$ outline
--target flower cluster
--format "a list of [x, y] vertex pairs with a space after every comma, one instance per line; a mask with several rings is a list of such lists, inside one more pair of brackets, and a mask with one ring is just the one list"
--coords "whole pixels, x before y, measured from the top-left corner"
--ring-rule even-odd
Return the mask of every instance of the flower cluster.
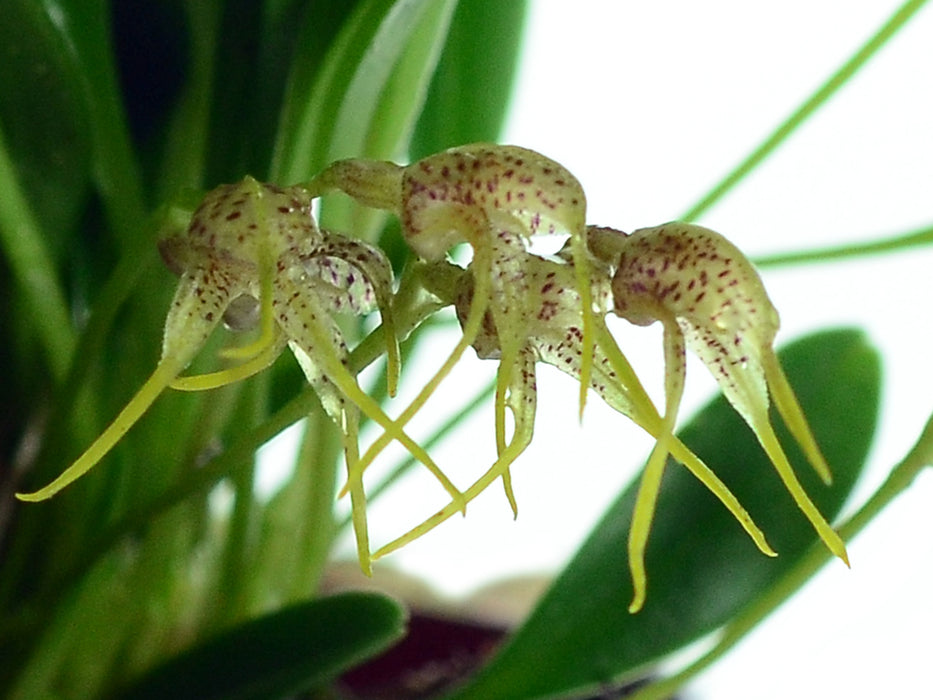
[[[346, 366], [348, 347], [333, 316], [335, 312], [367, 313], [377, 307], [382, 317], [388, 362], [388, 384], [393, 394], [399, 371], [399, 355], [391, 309], [393, 279], [388, 261], [378, 248], [336, 233], [319, 230], [311, 214], [312, 195], [302, 187], [279, 188], [248, 177], [238, 184], [220, 186], [206, 196], [183, 232], [160, 241], [160, 250], [169, 268], [181, 276], [166, 320], [161, 360], [148, 380], [100, 437], [56, 480], [34, 493], [17, 495], [21, 500], [38, 501], [49, 498], [94, 467], [168, 386], [184, 390], [210, 389], [240, 380], [269, 366], [288, 344], [327, 412], [342, 432], [347, 464], [351, 467], [358, 459], [358, 430], [360, 410], [403, 444], [439, 478], [455, 500], [460, 494], [424, 450], [403, 432], [361, 388]], [[259, 337], [253, 344], [226, 351], [225, 356], [238, 364], [208, 376], [179, 377], [222, 320], [240, 330], [259, 325]], [[362, 482], [352, 479], [356, 471], [351, 468], [349, 482], [361, 561], [368, 567], [369, 553]]]
[[[500, 478], [512, 509], [518, 513], [509, 469], [532, 440], [537, 401], [536, 364], [543, 361], [569, 374], [580, 383], [580, 411], [589, 389], [655, 438], [656, 444], [641, 478], [628, 545], [635, 596], [629, 610], [643, 606], [647, 588], [644, 556], [665, 463], [671, 454], [720, 499], [765, 555], [774, 555], [763, 534], [724, 483], [673, 434], [685, 380], [685, 354], [688, 347], [710, 368], [727, 399], [753, 430], [787, 488], [828, 548], [846, 562], [846, 548], [801, 487], [769, 421], [769, 403], [773, 401], [815, 470], [829, 484], [830, 472], [772, 348], [779, 319], [752, 264], [722, 236], [699, 226], [677, 222], [626, 233], [586, 224], [586, 199], [580, 183], [562, 166], [536, 152], [512, 146], [476, 144], [444, 151], [407, 166], [359, 159], [337, 161], [303, 186], [282, 188], [249, 179], [212, 190], [194, 214], [186, 231], [161, 241], [161, 253], [181, 281], [166, 322], [162, 358], [148, 381], [92, 446], [53, 483], [20, 499], [44, 500], [85, 473], [109, 451], [165, 388], [200, 391], [236, 381], [266, 368], [288, 345], [342, 435], [360, 564], [368, 573], [371, 562], [432, 530]], [[310, 213], [313, 199], [336, 189], [365, 205], [391, 211], [398, 217], [404, 239], [419, 259], [420, 282], [439, 304], [454, 306], [462, 327], [462, 337], [414, 400], [393, 419], [363, 391], [348, 366], [348, 347], [333, 314], [380, 312], [391, 396], [400, 373], [393, 273], [381, 250], [348, 236], [319, 229]], [[480, 358], [499, 360], [494, 406], [497, 459], [474, 483], [461, 492], [405, 429], [471, 345]], [[447, 490], [451, 502], [415, 528], [371, 554], [365, 510], [364, 472], [392, 440], [400, 442]], [[609, 312], [638, 325], [662, 323], [666, 373], [664, 413], [658, 411], [605, 324]], [[235, 365], [215, 373], [191, 377], [180, 376], [221, 320], [234, 328], [257, 328], [257, 341], [223, 353]], [[535, 235], [563, 235], [568, 241], [556, 256], [542, 257], [529, 251]], [[361, 412], [381, 427], [382, 433], [361, 455], [357, 435]], [[465, 268], [446, 260], [452, 247], [468, 244], [473, 257]]]

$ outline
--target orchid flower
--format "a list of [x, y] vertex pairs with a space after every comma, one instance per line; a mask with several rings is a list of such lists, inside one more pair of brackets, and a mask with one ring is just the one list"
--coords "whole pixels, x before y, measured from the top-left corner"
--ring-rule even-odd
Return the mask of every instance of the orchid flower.
[[[673, 223], [638, 230], [629, 235], [608, 228], [590, 227], [588, 243], [595, 256], [614, 268], [611, 285], [614, 313], [639, 326], [661, 321], [664, 333], [666, 407], [661, 435], [645, 470], [637, 498], [636, 510], [653, 511], [685, 381], [685, 347], [689, 347], [707, 365], [731, 404], [752, 429], [789, 492], [831, 552], [849, 565], [844, 543], [819, 512], [799, 482], [772, 427], [769, 416], [769, 395], [815, 471], [829, 485], [831, 474], [773, 348], [780, 320], [754, 267], [738, 249], [719, 234], [697, 225]], [[631, 559], [642, 559], [647, 533], [633, 529], [629, 544]]]
[[[333, 316], [334, 312], [365, 313], [379, 307], [386, 341], [388, 386], [394, 393], [399, 370], [399, 354], [391, 312], [392, 274], [387, 259], [379, 249], [334, 233], [319, 230], [311, 214], [312, 196], [302, 187], [279, 188], [248, 177], [237, 184], [220, 186], [206, 196], [184, 233], [163, 239], [159, 247], [169, 267], [181, 278], [166, 321], [161, 359], [149, 379], [99, 438], [56, 480], [34, 493], [17, 495], [24, 501], [44, 501], [91, 469], [125, 434], [167, 386], [185, 390], [209, 389], [240, 380], [269, 366], [288, 343], [326, 411], [341, 430], [348, 467], [354, 524], [363, 570], [369, 571], [369, 550], [362, 481], [354, 480], [360, 410], [434, 472], [455, 501], [461, 496], [424, 450], [403, 432], [361, 388], [347, 367], [348, 348]], [[222, 319], [239, 328], [259, 326], [259, 338], [247, 346], [224, 351], [224, 356], [240, 363], [210, 375], [179, 377]]]
[[[238, 381], [267, 368], [288, 345], [342, 436], [358, 553], [363, 572], [371, 572], [371, 562], [418, 538], [460, 510], [499, 478], [514, 514], [518, 513], [509, 469], [531, 442], [537, 406], [536, 367], [539, 361], [557, 367], [580, 382], [580, 415], [589, 389], [657, 439], [639, 484], [628, 545], [634, 595], [629, 611], [643, 607], [647, 589], [644, 555], [668, 454], [680, 462], [725, 505], [765, 555], [776, 556], [759, 528], [721, 480], [673, 434], [685, 382], [685, 353], [688, 346], [709, 366], [728, 400], [751, 427], [788, 490], [830, 550], [848, 564], [845, 546], [803, 490], [771, 426], [768, 411], [771, 398], [817, 473], [829, 484], [831, 474], [773, 349], [779, 318], [750, 262], [724, 237], [696, 225], [673, 223], [625, 234], [614, 229], [585, 226], [586, 200], [580, 183], [561, 165], [533, 151], [512, 146], [473, 144], [433, 155], [407, 166], [357, 159], [337, 161], [306, 185], [282, 188], [250, 179], [210, 191], [183, 231], [159, 242], [164, 260], [181, 279], [166, 320], [161, 358], [151, 376], [97, 440], [53, 482], [36, 492], [16, 495], [27, 502], [47, 499], [94, 467], [166, 389], [206, 390]], [[395, 394], [400, 368], [391, 268], [383, 252], [361, 241], [318, 228], [311, 214], [312, 199], [340, 189], [364, 205], [392, 211], [399, 217], [404, 239], [422, 260], [417, 267], [424, 290], [456, 310], [463, 331], [460, 340], [416, 398], [393, 420], [361, 388], [348, 366], [349, 351], [334, 314], [380, 312], [386, 348], [389, 395]], [[404, 429], [471, 345], [480, 358], [499, 360], [495, 398], [496, 461], [466, 491], [460, 491]], [[395, 439], [430, 470], [451, 497], [450, 503], [418, 526], [370, 554], [363, 475], [367, 466]], [[604, 317], [610, 311], [638, 325], [662, 322], [666, 371], [664, 412], [661, 416], [607, 328]], [[222, 320], [231, 330], [256, 330], [253, 342], [220, 353], [233, 365], [212, 374], [180, 376]], [[545, 258], [529, 251], [529, 240], [536, 234], [569, 236], [563, 250]], [[358, 443], [361, 412], [384, 430], [361, 457]], [[444, 260], [449, 250], [466, 242], [473, 256], [465, 269]]]
[[[508, 324], [498, 323], [491, 311], [487, 311], [472, 345], [480, 359], [499, 359], [499, 372], [511, 377], [506, 398], [497, 394], [497, 402], [504, 402], [512, 413], [514, 425], [511, 442], [503, 445], [504, 425], [496, 424], [500, 458], [463, 495], [469, 502], [500, 477], [508, 483], [509, 467], [531, 442], [537, 402], [536, 365], [539, 361], [554, 366], [579, 381], [585, 349], [582, 327], [583, 317], [571, 250], [564, 249], [558, 258], [549, 259], [526, 253], [519, 259], [520, 278], [511, 280], [511, 312]], [[590, 387], [611, 407], [629, 418], [660, 441], [667, 426], [602, 320], [612, 301], [610, 268], [599, 260], [592, 259], [590, 287], [598, 314], [595, 319], [595, 345]], [[726, 486], [676, 435], [667, 437], [668, 451], [700, 480], [728, 508], [763, 553], [775, 557], [762, 532]], [[471, 318], [476, 283], [471, 266], [465, 271], [449, 263], [438, 263], [445, 268], [436, 275], [448, 287], [462, 326]], [[376, 560], [424, 535], [458, 511], [458, 504], [452, 502], [416, 527], [374, 552]], [[631, 610], [636, 612], [645, 600], [646, 580], [643, 562], [637, 558], [632, 561], [635, 596]], [[643, 505], [633, 513], [632, 531], [647, 538], [654, 512]], [[512, 368], [507, 367], [502, 347], [510, 344], [518, 346]]]
[[[316, 195], [339, 189], [364, 205], [394, 212], [399, 217], [405, 241], [425, 261], [441, 261], [451, 248], [465, 242], [473, 249], [472, 269], [476, 285], [468, 318], [464, 321], [462, 337], [435, 375], [396, 420], [401, 429], [416, 414], [476, 338], [488, 309], [497, 323], [507, 327], [523, 315], [509, 303], [523, 295], [511, 285], [521, 280], [526, 241], [535, 234], [569, 234], [572, 248], [585, 259], [585, 195], [577, 179], [561, 165], [533, 151], [513, 146], [474, 144], [448, 150], [403, 167], [389, 162], [354, 159], [335, 162], [312, 180], [309, 187]], [[581, 361], [581, 375], [587, 378], [591, 372], [594, 319], [586, 262], [576, 266], [576, 283], [581, 307], [584, 352]], [[496, 424], [504, 427], [505, 400], [522, 347], [517, 335], [504, 339], [501, 349], [504, 370], [498, 374]], [[393, 437], [387, 432], [372, 444], [357, 465], [363, 471]], [[581, 383], [580, 410], [582, 414], [588, 380]], [[499, 450], [505, 449], [503, 432], [496, 430]], [[514, 507], [514, 499], [505, 475], [507, 495]]]

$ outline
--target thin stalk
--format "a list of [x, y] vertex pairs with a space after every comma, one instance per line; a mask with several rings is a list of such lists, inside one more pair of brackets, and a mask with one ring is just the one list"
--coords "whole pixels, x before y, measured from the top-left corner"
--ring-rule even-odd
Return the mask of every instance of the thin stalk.
[[909, 0], [894, 12], [885, 24], [812, 94], [745, 159], [682, 215], [682, 221], [694, 221], [721, 199], [761, 163], [798, 128], [822, 106], [895, 35], [924, 4], [927, 0]]
[[759, 267], [773, 267], [811, 263], [829, 262], [896, 252], [933, 244], [933, 226], [927, 226], [901, 235], [889, 236], [863, 242], [769, 255], [756, 258], [754, 262]]

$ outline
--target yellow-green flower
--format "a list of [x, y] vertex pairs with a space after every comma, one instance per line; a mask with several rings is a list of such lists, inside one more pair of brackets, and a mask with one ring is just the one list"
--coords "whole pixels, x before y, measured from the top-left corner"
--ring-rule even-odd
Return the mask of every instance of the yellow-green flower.
[[[500, 447], [498, 460], [473, 484], [463, 492], [469, 502], [501, 476], [504, 481], [514, 510], [515, 504], [509, 488], [509, 468], [531, 442], [537, 404], [536, 363], [551, 364], [580, 382], [584, 351], [582, 311], [571, 250], [566, 249], [552, 260], [527, 253], [516, 257], [518, 274], [511, 280], [509, 324], [500, 324], [488, 310], [472, 345], [480, 358], [500, 360], [499, 373], [511, 377], [507, 392], [497, 393], [496, 401], [511, 409], [514, 426], [511, 440], [504, 442], [504, 426], [497, 415], [496, 434]], [[667, 426], [602, 320], [612, 303], [612, 268], [597, 259], [592, 259], [590, 288], [596, 305], [595, 324], [596, 341], [590, 387], [610, 406], [636, 423], [666, 447], [653, 453], [665, 456], [669, 452], [722, 501], [765, 555], [776, 555], [759, 528], [723, 482], [677, 437], [666, 433]], [[465, 271], [447, 262], [432, 276], [443, 281], [441, 295], [449, 295], [464, 328], [473, 308], [475, 284], [471, 265]], [[459, 510], [454, 501], [405, 534], [376, 551], [373, 558], [382, 557], [432, 530]], [[653, 503], [642, 498], [634, 511], [631, 531], [634, 541], [646, 541], [654, 514]], [[633, 612], [641, 608], [647, 588], [643, 559], [636, 549], [631, 558], [636, 597], [631, 608]], [[510, 343], [520, 348], [509, 367], [501, 346]]]
[[[635, 324], [647, 325], [659, 320], [663, 324], [666, 368], [666, 402], [663, 432], [642, 477], [636, 508], [653, 509], [685, 381], [685, 347], [689, 347], [707, 365], [729, 401], [755, 433], [789, 492], [831, 552], [848, 564], [845, 545], [816, 508], [798, 480], [774, 432], [769, 416], [770, 397], [815, 470], [828, 485], [831, 474], [772, 346], [779, 326], [779, 318], [754, 267], [735, 246], [717, 233], [696, 225], [675, 222], [626, 234], [607, 228], [590, 228], [590, 249], [613, 270], [612, 292], [614, 312]], [[630, 549], [632, 560], [642, 559], [647, 533], [637, 533], [633, 527]]]
[[[439, 261], [456, 245], [466, 243], [472, 248], [472, 268], [475, 281], [474, 302], [464, 323], [463, 336], [438, 371], [396, 421], [402, 428], [421, 408], [476, 338], [487, 309], [499, 326], [517, 328], [525, 321], [521, 305], [524, 293], [520, 286], [528, 238], [537, 234], [569, 234], [573, 250], [585, 258], [585, 195], [577, 179], [561, 165], [529, 149], [491, 144], [471, 144], [432, 155], [405, 167], [382, 161], [354, 159], [335, 162], [312, 180], [309, 186], [316, 195], [339, 189], [364, 205], [393, 211], [399, 218], [403, 236], [414, 252], [425, 261]], [[505, 397], [522, 346], [517, 332], [501, 341], [504, 371], [499, 373], [497, 392], [497, 446], [504, 451]], [[591, 373], [594, 319], [587, 266], [585, 261], [577, 267], [575, 283], [581, 307], [584, 348], [580, 372], [585, 378]], [[367, 451], [358, 464], [363, 471], [393, 437], [386, 432]], [[586, 378], [580, 393], [581, 412], [586, 393]], [[505, 475], [510, 501], [515, 504]]]
[[[379, 307], [387, 343], [389, 387], [394, 392], [399, 370], [398, 350], [391, 313], [392, 275], [388, 262], [381, 250], [344, 236], [318, 229], [311, 214], [312, 195], [302, 187], [279, 188], [248, 177], [238, 184], [220, 186], [208, 194], [192, 217], [186, 232], [164, 239], [159, 247], [169, 267], [181, 277], [166, 320], [161, 360], [151, 376], [103, 434], [56, 480], [34, 493], [17, 494], [24, 501], [46, 500], [92, 468], [139, 418], [167, 386], [188, 390], [208, 389], [242, 379], [270, 365], [288, 343], [326, 410], [342, 432], [350, 477], [349, 484], [361, 563], [366, 571], [370, 567], [363, 487], [357, 471], [359, 410], [376, 422], [434, 472], [455, 499], [460, 495], [424, 450], [389, 419], [376, 402], [363, 392], [346, 366], [348, 348], [333, 316], [334, 312], [365, 313]], [[226, 357], [240, 362], [234, 367], [204, 376], [178, 378], [223, 318], [236, 327], [259, 325], [259, 338], [249, 345], [224, 352]]]

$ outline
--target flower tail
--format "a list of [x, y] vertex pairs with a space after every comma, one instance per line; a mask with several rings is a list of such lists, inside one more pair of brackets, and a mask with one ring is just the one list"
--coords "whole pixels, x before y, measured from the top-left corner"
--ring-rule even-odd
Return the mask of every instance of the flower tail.
[[[520, 427], [517, 420], [515, 436], [494, 464], [476, 482], [463, 492], [464, 506], [481, 493], [499, 478], [506, 475], [510, 466], [531, 442], [532, 427], [524, 420]], [[373, 560], [377, 560], [399, 549], [426, 534], [461, 510], [459, 502], [451, 502], [419, 525], [377, 550], [373, 555]]]
[[775, 354], [769, 351], [762, 359], [766, 380], [773, 400], [788, 429], [797, 441], [811, 465], [826, 485], [830, 485], [832, 481], [831, 471], [817, 443], [795, 394]]
[[343, 419], [342, 434], [348, 477], [346, 489], [350, 492], [351, 506], [351, 515], [357, 548], [358, 557], [361, 569], [366, 576], [372, 576], [372, 561], [370, 549], [366, 508], [366, 497], [362, 479], [362, 471], [357, 468], [359, 457], [358, 437], [359, 431], [359, 413], [354, 407], [344, 411]]
[[[490, 279], [488, 274], [476, 274], [476, 286], [468, 317], [464, 324], [461, 338], [441, 367], [391, 426], [383, 425], [385, 431], [365, 452], [359, 463], [359, 468], [365, 471], [391, 440], [399, 438], [391, 431], [401, 431], [410, 420], [423, 406], [460, 359], [467, 348], [471, 346], [478, 334], [488, 306]], [[437, 468], [437, 472], [426, 463], [435, 475], [440, 479], [459, 506], [465, 516], [467, 501], [462, 493], [454, 489], [447, 478]], [[488, 250], [479, 247], [476, 252], [476, 257], [488, 257]], [[483, 270], [488, 269], [488, 265], [479, 265], [477, 269]]]
[[712, 493], [718, 498], [749, 535], [762, 553], [771, 557], [778, 556], [777, 552], [769, 545], [762, 530], [755, 523], [736, 497], [711, 469], [704, 463], [685, 445], [674, 435], [670, 449], [671, 456], [682, 464]]
[[840, 537], [825, 519], [806, 493], [796, 476], [766, 416], [757, 416], [755, 431], [760, 443], [769, 457], [785, 486], [827, 547], [831, 552], [849, 566], [849, 562], [845, 545]]
[[660, 426], [656, 444], [644, 470], [635, 503], [628, 543], [630, 567], [633, 583], [634, 595], [629, 607], [629, 613], [635, 613], [642, 609], [646, 596], [647, 584], [644, 557], [664, 470], [669, 452], [685, 382], [685, 348], [682, 334], [674, 317], [664, 322], [664, 343], [666, 376], [665, 385], [666, 399], [665, 414]]
[[594, 313], [589, 260], [589, 253], [586, 246], [586, 234], [585, 230], [573, 232], [571, 240], [577, 291], [579, 295], [582, 309], [582, 322], [583, 344], [580, 371], [579, 412], [579, 419], [582, 420], [593, 367], [597, 334], [596, 314]]
[[[233, 367], [215, 372], [175, 378], [169, 385], [172, 389], [183, 391], [202, 391], [214, 389], [249, 378], [271, 366], [283, 349], [286, 343], [284, 336], [272, 337], [270, 343], [260, 350], [247, 361]], [[229, 352], [224, 354], [229, 357]]]
[[165, 357], [157, 366], [150, 377], [114, 420], [84, 453], [67, 469], [48, 485], [34, 492], [28, 493], [17, 493], [16, 497], [21, 501], [36, 502], [48, 499], [85, 474], [100, 461], [139, 419], [161, 393], [179, 373], [182, 367], [175, 357]]

